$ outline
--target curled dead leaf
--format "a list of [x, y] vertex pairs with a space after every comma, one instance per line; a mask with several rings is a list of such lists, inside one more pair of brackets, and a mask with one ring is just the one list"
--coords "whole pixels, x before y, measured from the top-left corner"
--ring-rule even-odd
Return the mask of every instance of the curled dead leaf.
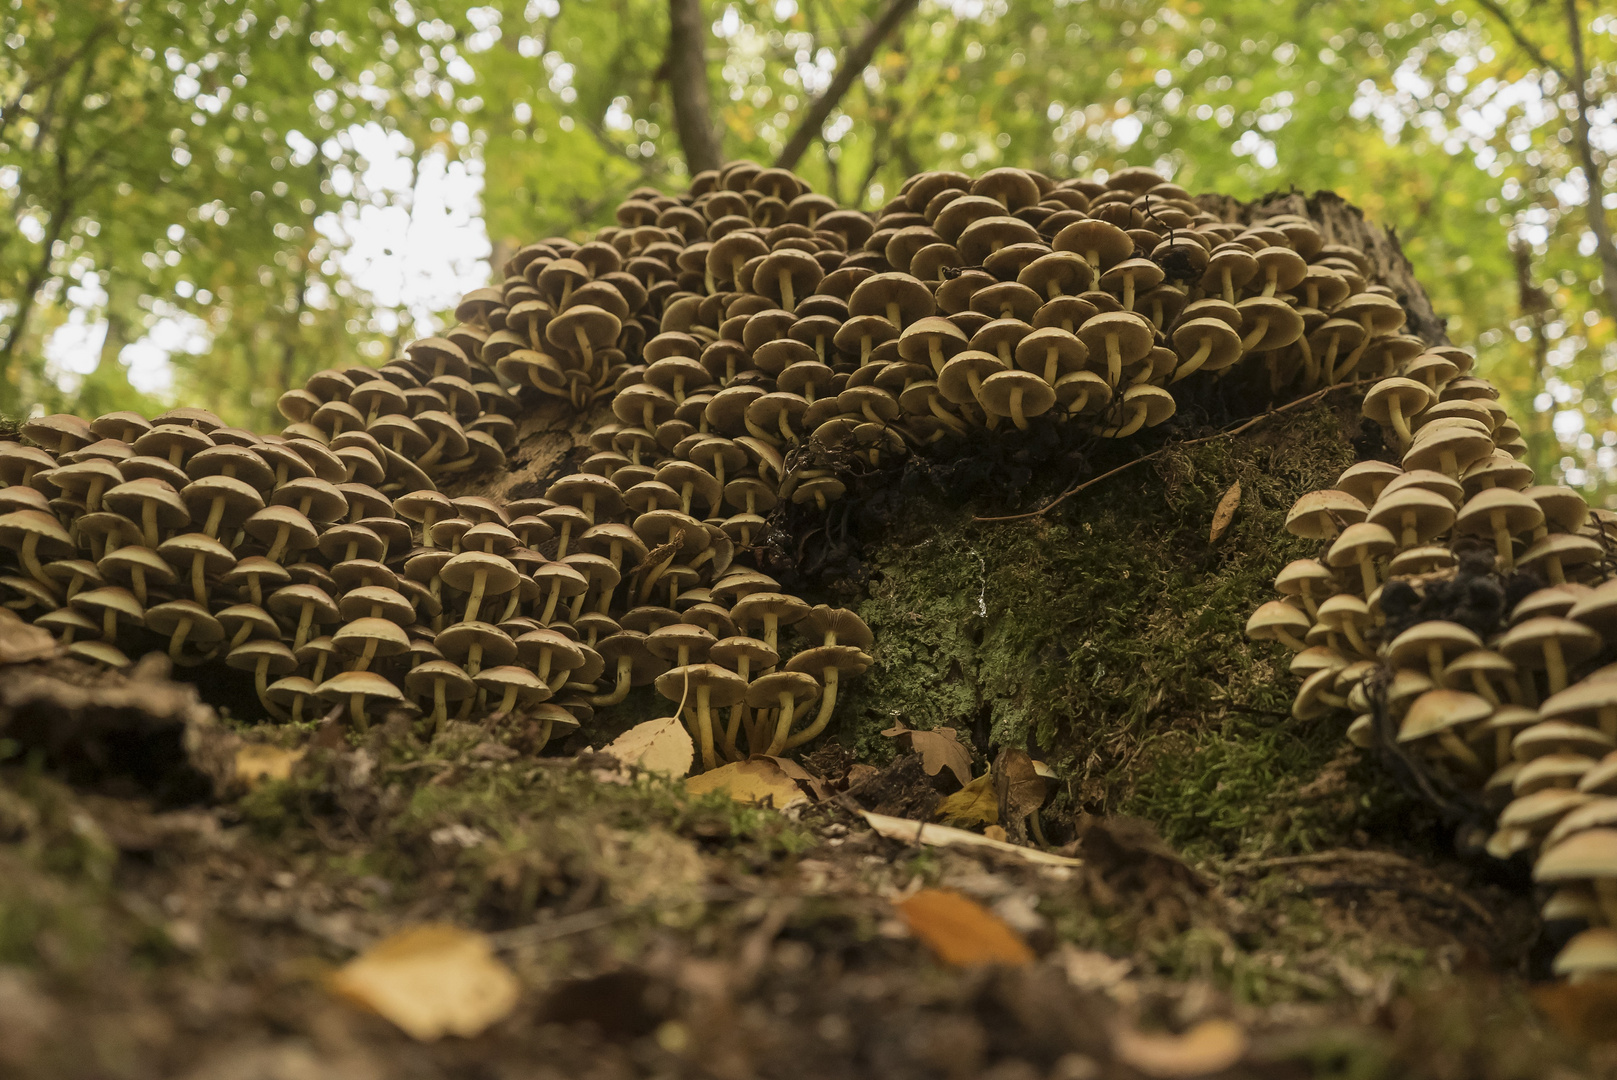
[[700, 795], [721, 792], [738, 802], [759, 804], [781, 810], [795, 803], [808, 801], [802, 790], [773, 758], [758, 757], [731, 763], [686, 779], [686, 788], [691, 794]]
[[973, 900], [950, 890], [924, 889], [897, 903], [895, 907], [909, 929], [945, 963], [955, 966], [974, 966], [992, 964], [1019, 966], [1031, 963], [1035, 956], [1018, 935], [999, 917]]
[[880, 733], [884, 736], [908, 743], [909, 748], [921, 756], [923, 769], [930, 776], [936, 776], [945, 768], [949, 769], [963, 786], [971, 783], [971, 754], [969, 749], [959, 741], [957, 733], [951, 726], [925, 730], [910, 729], [901, 722]]
[[1033, 864], [1056, 867], [1076, 867], [1082, 865], [1080, 860], [1035, 848], [1023, 847], [976, 833], [953, 827], [916, 821], [865, 811], [862, 816], [878, 835], [905, 843], [941, 847], [953, 847], [991, 850], [1016, 857]]
[[1216, 543], [1229, 528], [1238, 509], [1242, 498], [1241, 484], [1237, 481], [1225, 492], [1215, 511], [1209, 534], [1209, 543]]
[[333, 974], [329, 983], [334, 993], [389, 1020], [417, 1041], [432, 1041], [448, 1033], [470, 1039], [511, 1013], [521, 988], [513, 973], [495, 957], [487, 936], [446, 924], [425, 924], [402, 930], [365, 951]]
[[620, 735], [603, 750], [623, 764], [636, 767], [650, 773], [675, 777], [686, 776], [694, 759], [694, 744], [684, 724], [673, 716], [642, 722]]
[[1114, 1038], [1114, 1050], [1118, 1059], [1148, 1076], [1162, 1080], [1186, 1080], [1223, 1071], [1235, 1065], [1246, 1053], [1248, 1042], [1244, 1029], [1227, 1020], [1213, 1019], [1200, 1022], [1181, 1035], [1166, 1033], [1146, 1033], [1128, 1028], [1118, 1031]]

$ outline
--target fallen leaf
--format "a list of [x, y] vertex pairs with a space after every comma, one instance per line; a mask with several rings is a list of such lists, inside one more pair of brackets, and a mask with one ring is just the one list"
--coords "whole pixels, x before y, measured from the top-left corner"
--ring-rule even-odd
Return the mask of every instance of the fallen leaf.
[[1038, 774], [1030, 757], [1024, 750], [1008, 747], [1001, 750], [989, 772], [993, 775], [998, 823], [1005, 828], [1013, 840], [1025, 841], [1027, 837], [1026, 819], [1040, 808], [1047, 792], [1046, 780]]
[[1235, 482], [1226, 492], [1221, 499], [1215, 511], [1209, 535], [1209, 543], [1217, 542], [1229, 528], [1239, 507], [1242, 495], [1241, 483]]
[[691, 794], [700, 795], [721, 791], [737, 802], [757, 803], [781, 810], [794, 803], [808, 801], [796, 782], [789, 777], [773, 759], [760, 757], [732, 763], [686, 779], [686, 788]]
[[993, 825], [998, 823], [998, 798], [994, 785], [993, 772], [991, 768], [981, 776], [971, 781], [960, 790], [946, 797], [939, 805], [935, 815], [937, 820], [965, 825]]
[[649, 772], [667, 776], [682, 777], [688, 773], [694, 759], [694, 744], [684, 724], [676, 717], [665, 717], [644, 722], [633, 727], [616, 738], [603, 752], [623, 763]]
[[922, 844], [938, 847], [955, 847], [991, 850], [1018, 857], [1029, 863], [1048, 866], [1075, 867], [1082, 865], [1080, 860], [1034, 848], [1022, 847], [961, 829], [864, 811], [862, 816], [875, 832], [884, 837], [912, 844]]
[[1103, 952], [1081, 949], [1069, 943], [1063, 945], [1057, 958], [1072, 985], [1081, 989], [1092, 990], [1109, 990], [1121, 984], [1135, 965], [1131, 960], [1124, 958], [1114, 958]]
[[1224, 1071], [1240, 1061], [1247, 1049], [1247, 1037], [1240, 1027], [1226, 1020], [1214, 1019], [1200, 1022], [1181, 1035], [1166, 1033], [1146, 1033], [1124, 1028], [1114, 1037], [1114, 1050], [1119, 1060], [1150, 1077], [1166, 1080], [1183, 1080]]
[[959, 741], [957, 733], [952, 727], [921, 730], [907, 728], [900, 722], [895, 727], [881, 732], [885, 736], [907, 742], [911, 750], [921, 755], [923, 768], [928, 776], [936, 776], [945, 768], [949, 769], [963, 786], [971, 783], [971, 754], [969, 749]]
[[1031, 963], [1035, 956], [1017, 934], [998, 916], [969, 898], [950, 890], [924, 889], [894, 905], [910, 930], [947, 964], [964, 967], [991, 964], [1019, 966]]
[[1533, 988], [1532, 1001], [1559, 1032], [1572, 1038], [1588, 1041], [1617, 1041], [1617, 977], [1608, 976], [1572, 984], [1557, 984]]
[[765, 755], [757, 755], [757, 757], [774, 762], [787, 777], [806, 787], [808, 793], [814, 802], [820, 802], [829, 797], [830, 792], [824, 781], [810, 772], [797, 762], [787, 758]]
[[234, 760], [234, 778], [250, 790], [267, 781], [283, 781], [290, 778], [293, 768], [304, 756], [304, 749], [289, 750], [265, 743], [247, 743], [236, 749]]
[[43, 628], [25, 622], [10, 609], [0, 608], [0, 664], [21, 663], [40, 659], [53, 655], [59, 651], [59, 646], [51, 633]]
[[495, 957], [488, 937], [447, 924], [425, 924], [402, 930], [365, 951], [331, 976], [331, 989], [341, 997], [377, 1013], [419, 1041], [432, 1041], [448, 1033], [470, 1039], [511, 1013], [517, 1002], [520, 986], [512, 972]]

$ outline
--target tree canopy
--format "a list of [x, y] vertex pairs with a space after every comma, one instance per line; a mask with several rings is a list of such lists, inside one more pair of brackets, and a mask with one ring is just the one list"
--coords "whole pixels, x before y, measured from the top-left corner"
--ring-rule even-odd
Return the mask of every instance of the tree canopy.
[[[418, 172], [440, 167], [483, 180], [482, 211], [496, 266], [515, 245], [549, 234], [588, 232], [635, 185], [679, 186], [706, 155], [786, 161], [832, 198], [875, 209], [911, 171], [1015, 164], [1063, 175], [1149, 163], [1190, 189], [1251, 198], [1286, 187], [1333, 189], [1397, 232], [1455, 341], [1473, 348], [1529, 432], [1535, 467], [1599, 494], [1617, 490], [1617, 419], [1612, 410], [1617, 265], [1608, 212], [1617, 208], [1617, 19], [1588, 1], [1462, 0], [1416, 5], [1385, 0], [1331, 0], [1283, 6], [1250, 0], [1214, 5], [1184, 0], [777, 0], [765, 4], [680, 0], [75, 0], [0, 0], [0, 203], [16, 226], [0, 234], [0, 412], [154, 406], [127, 379], [135, 356], [188, 330], [172, 357], [174, 398], [203, 402], [237, 423], [273, 428], [277, 393], [317, 369], [355, 360], [379, 363], [422, 328], [406, 305], [383, 306], [344, 269], [362, 208], [409, 211]], [[47, 362], [47, 343], [62, 326], [106, 330], [94, 370], [66, 372]], [[366, 171], [381, 144], [398, 149], [411, 174], [371, 191]]]

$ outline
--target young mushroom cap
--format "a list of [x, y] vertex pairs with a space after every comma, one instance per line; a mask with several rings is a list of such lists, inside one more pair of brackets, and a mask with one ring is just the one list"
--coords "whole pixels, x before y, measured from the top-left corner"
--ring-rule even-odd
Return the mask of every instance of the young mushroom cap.
[[1285, 524], [1286, 531], [1301, 538], [1319, 540], [1334, 539], [1344, 527], [1367, 520], [1368, 510], [1360, 500], [1343, 491], [1327, 489], [1308, 493], [1300, 497], [1289, 510]]
[[1279, 641], [1296, 652], [1301, 652], [1308, 648], [1303, 639], [1313, 624], [1305, 612], [1284, 601], [1275, 600], [1264, 603], [1249, 618], [1245, 628], [1246, 637], [1255, 641]]
[[1495, 649], [1519, 667], [1533, 671], [1546, 671], [1551, 694], [1558, 693], [1568, 685], [1568, 670], [1593, 658], [1604, 645], [1600, 635], [1582, 624], [1563, 617], [1544, 616], [1529, 619], [1512, 627], [1496, 642]]

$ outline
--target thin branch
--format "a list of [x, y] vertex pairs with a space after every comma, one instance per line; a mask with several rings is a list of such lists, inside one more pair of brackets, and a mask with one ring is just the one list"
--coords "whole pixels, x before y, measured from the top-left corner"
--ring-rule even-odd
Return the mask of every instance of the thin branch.
[[1548, 58], [1539, 46], [1530, 39], [1496, 0], [1478, 0], [1479, 6], [1490, 13], [1502, 26], [1515, 43], [1539, 66], [1554, 73], [1565, 83], [1570, 83], [1572, 79], [1565, 70]]
[[1361, 388], [1364, 384], [1364, 379], [1326, 387], [1210, 435], [1190, 440], [1171, 442], [1155, 450], [1071, 487], [1038, 510], [1018, 514], [999, 516], [974, 516], [973, 520], [981, 522], [1003, 522], [1041, 516], [1073, 495], [1146, 461], [1154, 459], [1171, 450], [1181, 449], [1241, 434], [1275, 416], [1312, 403], [1335, 391]]
[[1617, 249], [1604, 208], [1605, 186], [1601, 167], [1595, 156], [1589, 119], [1590, 104], [1587, 93], [1587, 74], [1581, 24], [1576, 0], [1566, 0], [1567, 31], [1574, 67], [1571, 83], [1576, 106], [1574, 134], [1587, 189], [1586, 210], [1590, 229], [1596, 239], [1596, 249], [1600, 260], [1604, 298], [1609, 311], [1617, 318]]
[[701, 0], [669, 0], [670, 31], [666, 66], [677, 132], [690, 174], [718, 168], [722, 162], [720, 143], [713, 123], [706, 57], [707, 35]]
[[814, 100], [775, 162], [777, 168], [792, 169], [813, 142], [822, 135], [824, 124], [853, 83], [869, 65], [880, 46], [918, 5], [919, 0], [889, 0], [886, 7], [855, 46], [845, 54], [827, 90]]

